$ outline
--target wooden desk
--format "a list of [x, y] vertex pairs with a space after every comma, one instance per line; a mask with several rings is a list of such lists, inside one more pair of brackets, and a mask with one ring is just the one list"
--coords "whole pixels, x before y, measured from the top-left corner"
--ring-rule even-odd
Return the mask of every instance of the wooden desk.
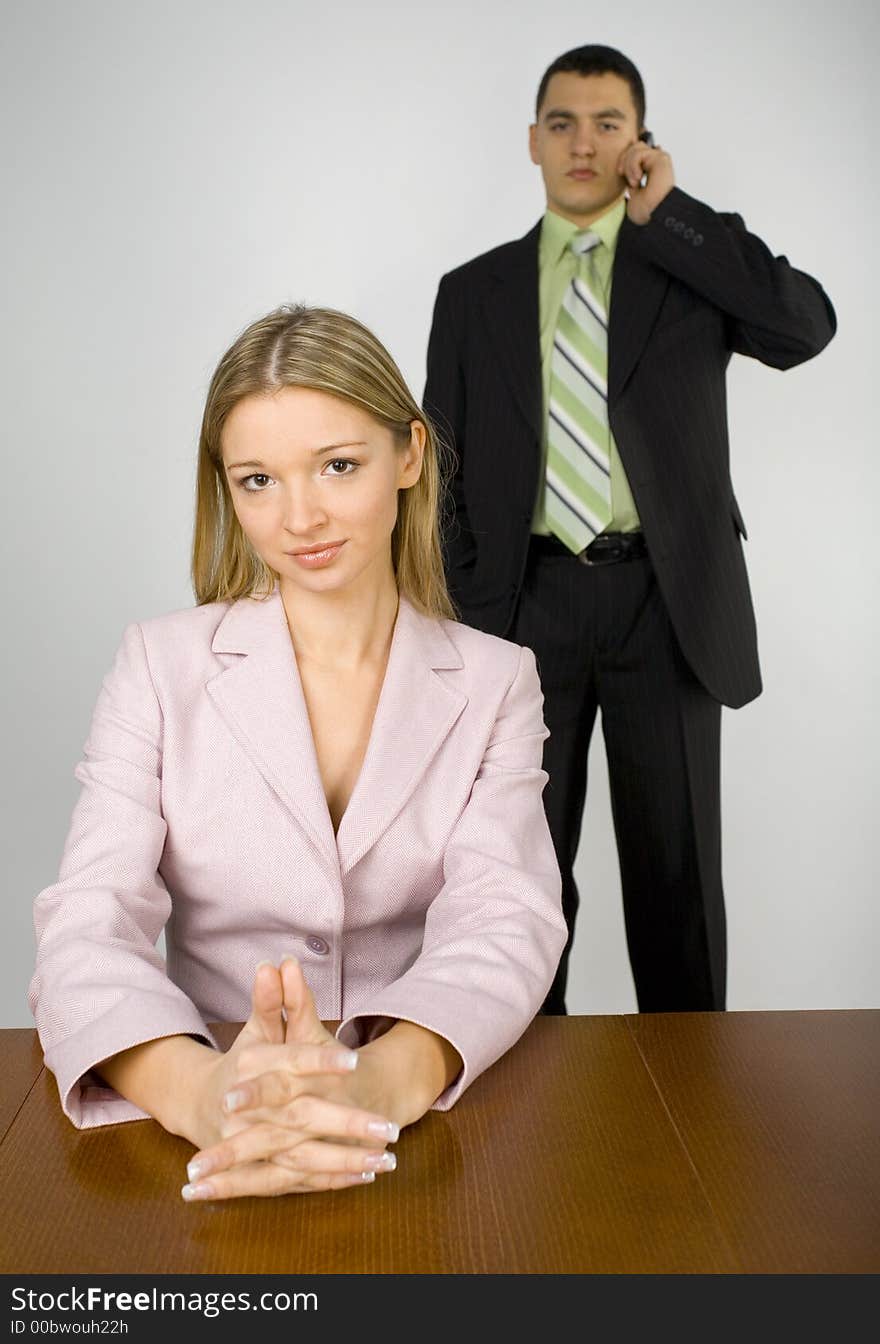
[[33, 1031], [0, 1031], [3, 1096], [0, 1107], [1, 1271], [8, 1273], [312, 1273], [878, 1272], [880, 1262], [880, 1010], [538, 1018], [517, 1046], [470, 1089], [450, 1114], [432, 1113], [400, 1137], [398, 1171], [365, 1188], [317, 1195], [187, 1206], [178, 1197], [191, 1147], [148, 1120], [79, 1133], [62, 1115], [53, 1077], [43, 1070]]

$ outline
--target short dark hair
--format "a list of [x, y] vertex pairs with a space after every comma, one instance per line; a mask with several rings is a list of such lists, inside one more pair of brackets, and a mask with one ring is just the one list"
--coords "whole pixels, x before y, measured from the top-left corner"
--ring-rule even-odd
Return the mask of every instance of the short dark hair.
[[644, 126], [646, 106], [644, 86], [639, 71], [630, 59], [614, 48], [593, 44], [573, 49], [556, 58], [544, 73], [539, 86], [536, 101], [536, 121], [539, 115], [551, 77], [557, 73], [576, 73], [583, 76], [611, 73], [619, 75], [629, 86], [635, 107], [640, 128]]

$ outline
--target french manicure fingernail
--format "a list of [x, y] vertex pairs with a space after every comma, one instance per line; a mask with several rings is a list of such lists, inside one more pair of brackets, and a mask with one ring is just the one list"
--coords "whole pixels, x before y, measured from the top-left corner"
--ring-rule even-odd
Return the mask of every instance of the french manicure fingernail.
[[395, 1170], [397, 1165], [397, 1160], [394, 1154], [385, 1152], [381, 1154], [371, 1154], [364, 1159], [367, 1170], [377, 1172], [390, 1172]]
[[222, 1104], [223, 1108], [226, 1112], [232, 1112], [244, 1106], [247, 1101], [247, 1093], [243, 1090], [233, 1090], [224, 1095]]
[[357, 1067], [359, 1058], [358, 1053], [353, 1050], [338, 1051], [334, 1058], [336, 1066], [348, 1070], [353, 1070]]
[[265, 966], [271, 966], [275, 970], [274, 964], [271, 960], [263, 959], [258, 962], [256, 968], [257, 970]]
[[361, 1181], [364, 1183], [371, 1183], [375, 1181], [376, 1175], [374, 1171], [365, 1171], [361, 1173]]
[[210, 1198], [214, 1192], [212, 1186], [206, 1182], [201, 1182], [197, 1184], [187, 1184], [182, 1187], [181, 1192], [182, 1198], [186, 1201], [190, 1202]]
[[393, 1122], [375, 1121], [369, 1121], [366, 1127], [369, 1134], [376, 1137], [384, 1139], [390, 1142], [395, 1142], [399, 1137], [399, 1126]]
[[206, 1175], [211, 1169], [211, 1164], [209, 1160], [205, 1159], [192, 1159], [187, 1166], [187, 1172], [190, 1182], [196, 1182], [202, 1176]]

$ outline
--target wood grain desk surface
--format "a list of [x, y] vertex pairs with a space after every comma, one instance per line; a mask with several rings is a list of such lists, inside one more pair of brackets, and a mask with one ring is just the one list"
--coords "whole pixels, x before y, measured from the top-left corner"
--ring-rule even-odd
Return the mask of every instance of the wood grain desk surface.
[[65, 1119], [32, 1030], [0, 1031], [3, 1091], [0, 1103], [0, 1272], [11, 1273], [699, 1273], [875, 1273], [880, 1271], [880, 1010], [831, 1011], [538, 1018], [515, 1048], [472, 1086], [451, 1113], [432, 1113], [400, 1136], [397, 1171], [365, 1187], [326, 1194], [187, 1205], [178, 1197], [191, 1147], [148, 1120], [79, 1133]]

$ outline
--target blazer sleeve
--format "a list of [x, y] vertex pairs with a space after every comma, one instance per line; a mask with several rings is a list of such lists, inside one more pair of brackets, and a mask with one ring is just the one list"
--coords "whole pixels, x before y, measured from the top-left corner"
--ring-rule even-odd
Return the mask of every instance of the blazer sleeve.
[[476, 552], [467, 516], [463, 485], [466, 397], [461, 334], [454, 317], [454, 306], [448, 277], [444, 277], [438, 288], [428, 346], [426, 383], [423, 400], [424, 409], [451, 455], [441, 517], [441, 533], [445, 564], [455, 596], [455, 571], [472, 565]]
[[543, 740], [548, 736], [542, 717], [543, 701], [533, 652], [521, 649], [517, 669], [501, 706], [467, 804], [449, 840], [443, 862], [444, 883], [428, 910], [421, 953], [407, 972], [383, 990], [357, 1014], [341, 1023], [337, 1035], [353, 1047], [389, 1025], [374, 1019], [406, 1019], [434, 1031], [454, 1044], [465, 1065], [459, 1076], [434, 1105], [448, 1110], [472, 1081], [515, 1043], [541, 1006], [552, 980], [567, 937], [561, 906], [561, 879], [542, 803], [542, 793], [547, 777], [541, 766]]
[[759, 238], [748, 232], [739, 214], [720, 214], [675, 186], [643, 226], [629, 225], [628, 236], [638, 251], [727, 315], [731, 349], [782, 370], [805, 361], [819, 353], [829, 342], [836, 331], [836, 315], [828, 297], [816, 279], [792, 267], [784, 256], [775, 257]]
[[161, 808], [162, 714], [152, 682], [140, 626], [127, 628], [113, 667], [103, 682], [77, 777], [82, 786], [63, 853], [58, 881], [37, 896], [34, 912], [38, 956], [29, 994], [48, 1068], [55, 1074], [65, 1114], [80, 1128], [144, 1117], [144, 1113], [91, 1075], [90, 1070], [110, 1056], [144, 1041], [177, 1034], [189, 1034], [215, 1044], [196, 1007], [169, 979], [156, 944], [172, 907], [159, 867], [167, 831]]

